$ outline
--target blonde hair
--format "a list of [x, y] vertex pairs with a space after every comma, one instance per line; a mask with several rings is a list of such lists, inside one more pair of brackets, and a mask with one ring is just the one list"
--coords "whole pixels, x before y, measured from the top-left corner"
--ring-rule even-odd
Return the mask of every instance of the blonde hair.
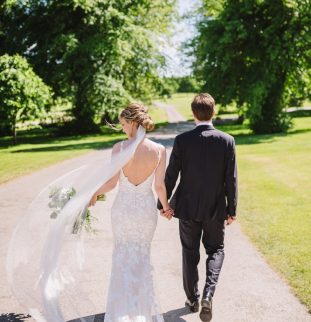
[[148, 131], [150, 131], [154, 129], [154, 123], [149, 115], [145, 106], [139, 103], [130, 103], [120, 114], [119, 119], [123, 118], [128, 121], [133, 121], [142, 126]]

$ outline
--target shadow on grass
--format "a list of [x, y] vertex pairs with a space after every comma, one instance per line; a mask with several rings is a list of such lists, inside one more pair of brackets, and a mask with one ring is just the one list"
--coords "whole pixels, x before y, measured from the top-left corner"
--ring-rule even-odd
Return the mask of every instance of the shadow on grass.
[[27, 321], [28, 318], [30, 318], [30, 315], [19, 314], [15, 313], [5, 313], [0, 315], [0, 322], [20, 322]]
[[40, 152], [64, 151], [77, 150], [89, 150], [91, 149], [96, 150], [110, 148], [117, 142], [121, 140], [119, 139], [113, 139], [113, 137], [110, 141], [100, 142], [75, 143], [66, 145], [49, 145], [42, 147], [36, 147], [25, 149], [21, 149], [13, 151], [11, 151], [11, 153]]
[[164, 122], [159, 122], [155, 124], [155, 129], [158, 129], [162, 127], [168, 125], [166, 124], [170, 124], [166, 121]]
[[[36, 130], [31, 130], [19, 138], [19, 144], [47, 144], [43, 147], [31, 147], [18, 149], [18, 145], [11, 153], [30, 152], [68, 151], [73, 150], [81, 150], [85, 149], [92, 150], [96, 150], [106, 148], [110, 148], [114, 144], [120, 140], [120, 133], [118, 132], [105, 133], [89, 135], [81, 135], [61, 137], [57, 137], [53, 136], [53, 133], [44, 129], [43, 132]], [[303, 133], [311, 132], [311, 128], [294, 129], [286, 133], [264, 134], [260, 135], [252, 134], [247, 124], [243, 125], [218, 125], [216, 128], [234, 136], [237, 145], [248, 145], [272, 142], [279, 137], [290, 136]], [[169, 147], [173, 145], [173, 138], [158, 138], [152, 137], [152, 132], [150, 137], [159, 143]], [[156, 129], [163, 127], [166, 132], [172, 127], [172, 133], [174, 133], [174, 124], [169, 124], [166, 122], [156, 124]], [[179, 127], [182, 132], [189, 130], [189, 124], [193, 126], [193, 122], [180, 122]], [[6, 137], [0, 139], [0, 147], [10, 147], [10, 138]], [[97, 138], [109, 135], [111, 136], [109, 141], [97, 142], [91, 142], [92, 138]], [[79, 143], [80, 138], [85, 140], [90, 137], [90, 142]], [[73, 140], [77, 142], [63, 145], [61, 143]]]
[[245, 145], [258, 144], [263, 143], [274, 142], [276, 138], [292, 136], [292, 135], [304, 133], [311, 132], [311, 128], [309, 129], [299, 129], [291, 131], [287, 133], [283, 133], [265, 134], [241, 134], [233, 135], [235, 139], [237, 145]]
[[[10, 153], [45, 152], [61, 151], [76, 150], [97, 150], [107, 148], [111, 148], [116, 142], [120, 141], [120, 137], [114, 138], [116, 136], [120, 136], [120, 132], [113, 132], [111, 133], [98, 134], [90, 135], [79, 135], [67, 137], [54, 138], [44, 137], [40, 132], [40, 136], [28, 137], [27, 143], [34, 144], [47, 144], [47, 146], [41, 147], [37, 147], [25, 148], [17, 149]], [[84, 139], [98, 137], [106, 136], [111, 134], [111, 139], [108, 141], [100, 142], [92, 142], [78, 143], [79, 139]], [[69, 141], [75, 140], [78, 142], [76, 143], [61, 145], [57, 145], [57, 143]], [[167, 122], [156, 123], [156, 129], [167, 125]], [[27, 142], [21, 142], [21, 139], [19, 143], [25, 143]], [[36, 135], [33, 132], [32, 135]]]
[[242, 125], [222, 125], [216, 126], [216, 128], [227, 133], [231, 134], [235, 139], [237, 145], [247, 145], [265, 143], [269, 142], [273, 142], [276, 138], [290, 136], [298, 134], [306, 133], [311, 132], [311, 123], [309, 128], [304, 127], [304, 128], [293, 129], [286, 133], [259, 134], [252, 134], [247, 124]]
[[[62, 135], [58, 135], [58, 129], [56, 128], [31, 129], [27, 130], [19, 131], [17, 137], [17, 146], [24, 144], [55, 144], [61, 142], [71, 141], [73, 140], [78, 141], [82, 139], [93, 138], [97, 138], [109, 135], [112, 137], [120, 135], [123, 132], [118, 131], [105, 127], [103, 127], [101, 131], [102, 132], [90, 134]], [[0, 137], [0, 147], [13, 147], [12, 141], [12, 137], [7, 136], [5, 137]]]
[[[249, 129], [247, 125], [220, 125], [215, 127], [222, 131], [228, 133], [234, 137], [237, 145], [248, 145], [273, 142], [280, 137], [292, 136], [298, 134], [306, 133], [311, 132], [311, 127], [307, 128], [292, 130], [287, 133], [262, 134], [252, 134]], [[172, 147], [174, 142], [174, 138], [170, 137], [171, 138], [159, 138], [151, 135], [150, 138], [155, 141], [168, 147]], [[193, 122], [189, 123], [190, 122], [180, 122], [179, 126], [182, 131], [181, 132], [189, 130], [193, 128], [188, 124], [193, 124]], [[169, 123], [168, 127], [172, 127], [174, 125]]]

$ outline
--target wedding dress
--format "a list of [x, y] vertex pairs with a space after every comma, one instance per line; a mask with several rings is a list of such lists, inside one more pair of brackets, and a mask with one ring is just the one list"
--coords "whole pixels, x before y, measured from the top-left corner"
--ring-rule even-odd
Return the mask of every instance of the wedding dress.
[[119, 181], [119, 189], [111, 211], [111, 216], [112, 228], [114, 239], [114, 247], [112, 261], [112, 269], [105, 318], [105, 322], [162, 322], [164, 321], [156, 301], [152, 275], [153, 268], [150, 261], [150, 250], [151, 244], [157, 223], [157, 211], [155, 198], [152, 189], [152, 185], [154, 178], [154, 174], [160, 160], [160, 153], [158, 153], [158, 162], [156, 167], [150, 176], [145, 179], [142, 183], [135, 185], [128, 180], [121, 167]]
[[115, 241], [111, 281], [105, 322], [164, 322], [156, 302], [152, 279], [152, 267], [150, 263], [150, 244], [156, 227], [157, 217], [155, 200], [151, 189], [154, 176], [154, 172], [140, 185], [135, 186], [129, 182], [122, 172], [122, 168], [132, 159], [138, 146], [145, 136], [145, 129], [139, 126], [135, 137], [128, 141], [123, 150], [112, 156], [112, 161], [108, 160], [105, 154], [101, 154], [91, 162], [69, 172], [49, 183], [34, 199], [25, 210], [14, 230], [9, 244], [6, 262], [7, 277], [14, 295], [27, 312], [38, 322], [63, 322], [67, 321], [84, 322], [92, 322], [96, 321], [97, 301], [93, 301], [92, 290], [88, 286], [89, 279], [101, 273], [94, 267], [85, 269], [87, 263], [92, 262], [93, 251], [90, 252], [87, 244], [88, 234], [84, 227], [84, 220], [91, 197], [102, 185], [121, 171], [119, 191], [112, 210], [112, 225]]

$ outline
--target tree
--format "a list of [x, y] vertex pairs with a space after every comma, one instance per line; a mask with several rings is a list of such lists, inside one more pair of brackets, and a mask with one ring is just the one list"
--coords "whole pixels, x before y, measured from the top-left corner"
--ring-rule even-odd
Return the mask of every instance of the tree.
[[45, 108], [51, 101], [51, 91], [44, 83], [34, 72], [25, 59], [18, 55], [11, 56], [7, 55], [0, 56], [0, 113], [1, 117], [0, 122], [0, 129], [3, 132], [9, 131], [13, 136], [13, 143], [16, 144], [17, 140], [16, 126], [17, 122], [34, 119], [41, 116], [45, 113]]
[[[241, 108], [246, 107], [251, 127], [255, 133], [270, 133], [288, 130], [290, 122], [286, 114], [281, 111], [287, 103], [294, 98], [306, 97], [310, 95], [310, 39], [311, 9], [309, 0], [296, 0], [291, 1], [283, 0], [230, 0], [222, 1], [222, 6], [215, 7], [215, 0], [204, 0], [200, 11], [200, 18], [197, 23], [198, 35], [192, 40], [193, 52], [196, 59], [194, 63], [195, 75], [204, 82], [204, 89], [212, 93], [218, 102], [224, 105], [235, 101]], [[212, 8], [213, 16], [206, 10]]]
[[177, 92], [187, 92], [194, 93], [199, 91], [201, 86], [201, 84], [192, 76], [185, 76], [181, 77], [175, 79], [177, 80], [179, 86], [178, 87]]
[[132, 98], [144, 100], [150, 99], [161, 83], [157, 70], [165, 63], [163, 57], [159, 52], [156, 35], [166, 32], [171, 19], [175, 0], [136, 0], [132, 1], [114, 0], [89, 0], [79, 1], [75, 0], [63, 1], [52, 0], [44, 1], [30, 0], [26, 2], [13, 0], [6, 1], [2, 8], [2, 19], [3, 23], [2, 36], [3, 47], [2, 52], [13, 53], [17, 52], [25, 56], [33, 66], [35, 70], [54, 91], [58, 95], [70, 97], [73, 103], [73, 112], [77, 129], [81, 132], [96, 130], [95, 121], [96, 116], [107, 112], [113, 115]]

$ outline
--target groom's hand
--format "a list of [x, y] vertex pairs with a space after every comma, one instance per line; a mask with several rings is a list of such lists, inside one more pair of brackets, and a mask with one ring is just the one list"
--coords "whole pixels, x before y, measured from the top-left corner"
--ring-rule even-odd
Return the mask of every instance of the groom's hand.
[[163, 210], [165, 209], [160, 209], [160, 213], [161, 215], [169, 220], [171, 220], [172, 217], [174, 213], [172, 209], [171, 208], [165, 211]]
[[237, 217], [228, 215], [226, 222], [226, 225], [228, 225], [232, 224], [233, 221], [237, 219], [235, 218]]

